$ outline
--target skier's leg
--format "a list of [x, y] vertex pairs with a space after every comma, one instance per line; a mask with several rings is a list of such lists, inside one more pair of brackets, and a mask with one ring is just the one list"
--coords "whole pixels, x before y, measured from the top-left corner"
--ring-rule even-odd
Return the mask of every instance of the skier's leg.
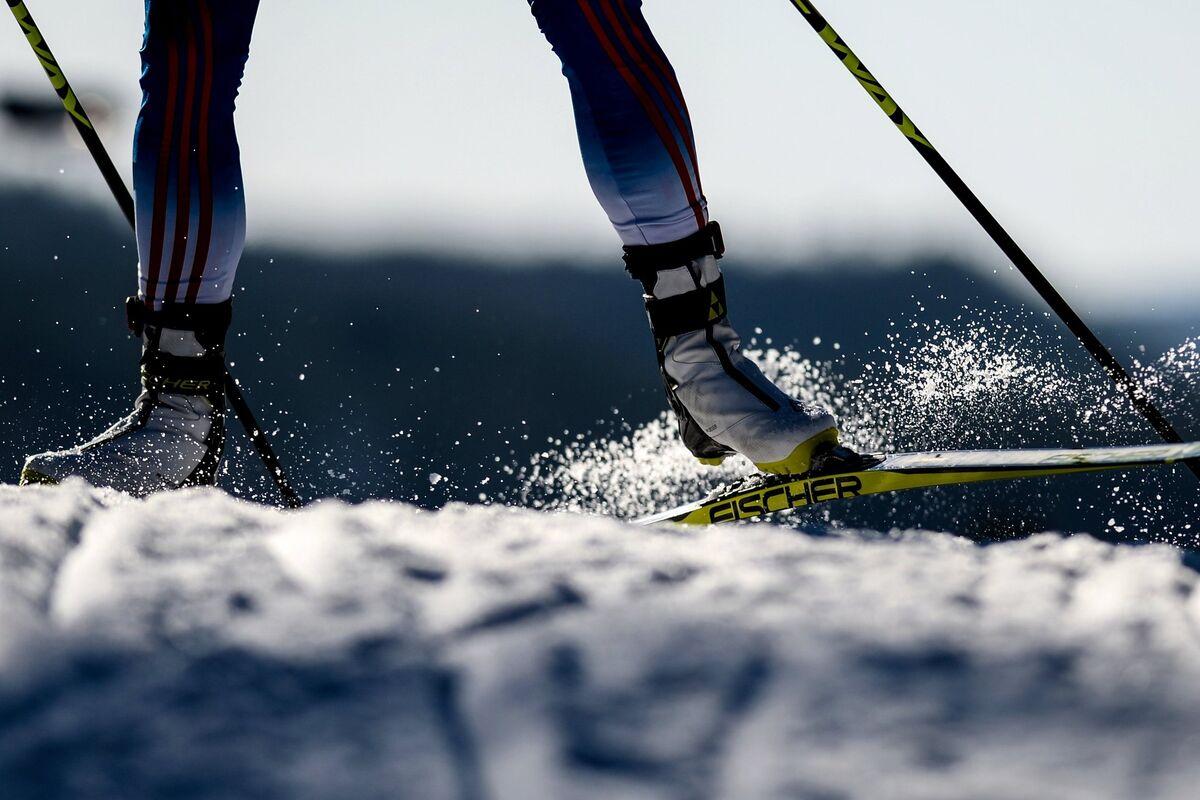
[[134, 180], [136, 196], [140, 294], [155, 306], [173, 302], [217, 303], [229, 299], [245, 236], [245, 207], [238, 145], [234, 125], [234, 106], [247, 57], [258, 0], [146, 0], [146, 36], [141, 54], [143, 100], [134, 136]]
[[74, 448], [31, 456], [22, 471], [21, 483], [55, 483], [72, 476], [139, 495], [180, 486], [215, 482], [224, 442], [224, 339], [230, 322], [232, 282], [244, 240], [244, 208], [237, 143], [233, 126], [234, 103], [247, 55], [258, 0], [147, 0], [142, 82], [143, 101], [135, 135], [134, 165], [140, 274], [139, 296], [126, 302], [130, 328], [144, 340], [140, 368], [142, 390], [130, 414], [93, 440]]
[[591, 186], [624, 243], [629, 272], [642, 283], [668, 398], [677, 416], [684, 442], [699, 459], [712, 464], [737, 451], [768, 472], [806, 472], [816, 449], [836, 441], [836, 421], [823, 409], [802, 406], [768, 381], [740, 351], [740, 339], [726, 317], [725, 284], [717, 261], [724, 253], [718, 226], [708, 221], [690, 118], [676, 75], [641, 14], [641, 0], [530, 0], [532, 12], [561, 62], [569, 84], [582, 154]]
[[626, 246], [651, 245], [676, 241], [699, 231], [708, 222], [689, 114], [673, 70], [642, 17], [639, 0], [531, 0], [533, 15], [561, 61], [569, 85], [584, 164], [594, 193]]

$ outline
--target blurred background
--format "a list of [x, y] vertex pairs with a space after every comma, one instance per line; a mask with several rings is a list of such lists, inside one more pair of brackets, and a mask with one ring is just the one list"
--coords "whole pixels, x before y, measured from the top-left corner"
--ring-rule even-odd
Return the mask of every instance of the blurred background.
[[[565, 83], [523, 0], [440, 3], [265, 1], [261, 9], [238, 117], [249, 205], [250, 245], [240, 273], [235, 368], [307, 494], [410, 499], [431, 506], [450, 500], [503, 499], [532, 455], [580, 435], [600, 437], [641, 425], [665, 408], [636, 286], [621, 273], [618, 242], [589, 192], [578, 157]], [[1192, 152], [1200, 127], [1185, 59], [1200, 17], [1195, 4], [1162, 1], [1131, 15], [1125, 5], [1068, 0], [1046, 5], [925, 0], [899, 5], [845, 0], [821, 9], [1064, 294], [1122, 357], [1148, 363], [1193, 341], [1200, 323], [1194, 220], [1200, 165]], [[726, 230], [733, 321], [746, 332], [834, 365], [848, 392], [865, 369], [895, 356], [899, 331], [913, 341], [986, 320], [1002, 342], [1006, 319], [1042, 337], [1014, 357], [1043, 359], [1101, 386], [1105, 379], [1052, 319], [982, 232], [786, 3], [648, 0], [645, 12], [680, 75], [693, 114], [711, 210]], [[14, 22], [0, 25], [0, 330], [0, 470], [11, 481], [24, 454], [98, 432], [129, 406], [137, 346], [123, 335], [119, 302], [136, 287], [133, 244], [87, 154], [77, 142]], [[96, 0], [84, 4], [31, 2], [33, 13], [126, 176], [136, 107], [142, 4]], [[980, 432], [967, 423], [935, 441], [893, 436], [890, 447], [1104, 444], [1154, 441], [1132, 416], [1124, 428], [1089, 426], [1088, 408]], [[1095, 480], [1071, 485], [1072, 505], [1036, 521], [1066, 528], [1109, 524], [1111, 514], [1078, 498], [1112, 488]], [[244, 494], [270, 496], [253, 460], [236, 451], [225, 486]], [[1163, 398], [1186, 433], [1200, 437], [1192, 383]]]

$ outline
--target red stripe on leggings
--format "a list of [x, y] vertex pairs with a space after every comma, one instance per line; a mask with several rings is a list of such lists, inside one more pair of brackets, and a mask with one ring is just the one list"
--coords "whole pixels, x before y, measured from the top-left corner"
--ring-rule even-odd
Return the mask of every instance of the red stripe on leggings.
[[186, 89], [178, 152], [175, 221], [174, 237], [168, 282], [164, 294], [164, 302], [175, 302], [187, 248], [190, 225], [191, 181], [191, 137], [196, 89], [197, 46], [194, 28], [189, 20], [188, 27], [188, 56]]
[[659, 135], [676, 169], [699, 228], [703, 228], [706, 222], [681, 151], [664, 118], [653, 100], [639, 83], [636, 77], [623, 60], [591, 6], [589, 0], [577, 0], [579, 6], [601, 45], [618, 71], [629, 86], [643, 107], [652, 125]]
[[201, 93], [197, 140], [197, 153], [199, 185], [199, 222], [192, 266], [188, 281], [186, 302], [192, 303], [196, 301], [209, 254], [212, 236], [213, 208], [212, 178], [209, 161], [209, 121], [214, 65], [213, 33], [211, 13], [206, 0], [200, 0], [199, 5], [204, 55], [204, 70]]
[[657, 78], [654, 82], [670, 111], [690, 156], [699, 195], [703, 196], [703, 191], [698, 161], [690, 119], [690, 115], [683, 92], [673, 69], [656, 45], [652, 43], [653, 35], [646, 26], [645, 19], [641, 17], [641, 24], [633, 18], [627, 3], [618, 3], [623, 16], [645, 54], [654, 61], [674, 92], [674, 98], [670, 97]]
[[[166, 95], [166, 113], [155, 177], [155, 186], [150, 249], [147, 266], [148, 274], [144, 300], [148, 307], [153, 308], [157, 296], [165, 233], [167, 196], [169, 186], [170, 164], [178, 87], [178, 50], [175, 42], [171, 42], [168, 48], [168, 77]], [[164, 101], [151, 98], [155, 103]]]

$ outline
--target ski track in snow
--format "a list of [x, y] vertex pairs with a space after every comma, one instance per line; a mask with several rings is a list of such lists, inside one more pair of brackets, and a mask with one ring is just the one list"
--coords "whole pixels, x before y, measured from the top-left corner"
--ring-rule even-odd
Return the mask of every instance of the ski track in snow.
[[1048, 534], [984, 547], [941, 533], [833, 531], [817, 535], [765, 524], [693, 530], [644, 529], [597, 516], [456, 505], [431, 513], [400, 504], [324, 502], [295, 513], [240, 502], [214, 490], [191, 490], [138, 502], [71, 481], [60, 487], [0, 488], [0, 794], [6, 800], [120, 798], [689, 798], [1191, 798], [1200, 775], [1200, 598], [1189, 555], [1166, 545], [1132, 546]]

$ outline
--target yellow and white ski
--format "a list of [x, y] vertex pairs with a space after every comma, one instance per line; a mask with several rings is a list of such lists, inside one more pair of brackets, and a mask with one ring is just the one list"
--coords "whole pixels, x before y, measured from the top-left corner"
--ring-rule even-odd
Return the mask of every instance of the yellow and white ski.
[[702, 500], [636, 520], [637, 524], [647, 525], [664, 522], [684, 524], [712, 524], [738, 521], [838, 500], [846, 500], [862, 496], [940, 486], [1174, 464], [1189, 459], [1200, 458], [1200, 442], [1182, 444], [1111, 448], [966, 451], [859, 455], [846, 451], [826, 460], [811, 472], [800, 476], [756, 476], [719, 490]]

